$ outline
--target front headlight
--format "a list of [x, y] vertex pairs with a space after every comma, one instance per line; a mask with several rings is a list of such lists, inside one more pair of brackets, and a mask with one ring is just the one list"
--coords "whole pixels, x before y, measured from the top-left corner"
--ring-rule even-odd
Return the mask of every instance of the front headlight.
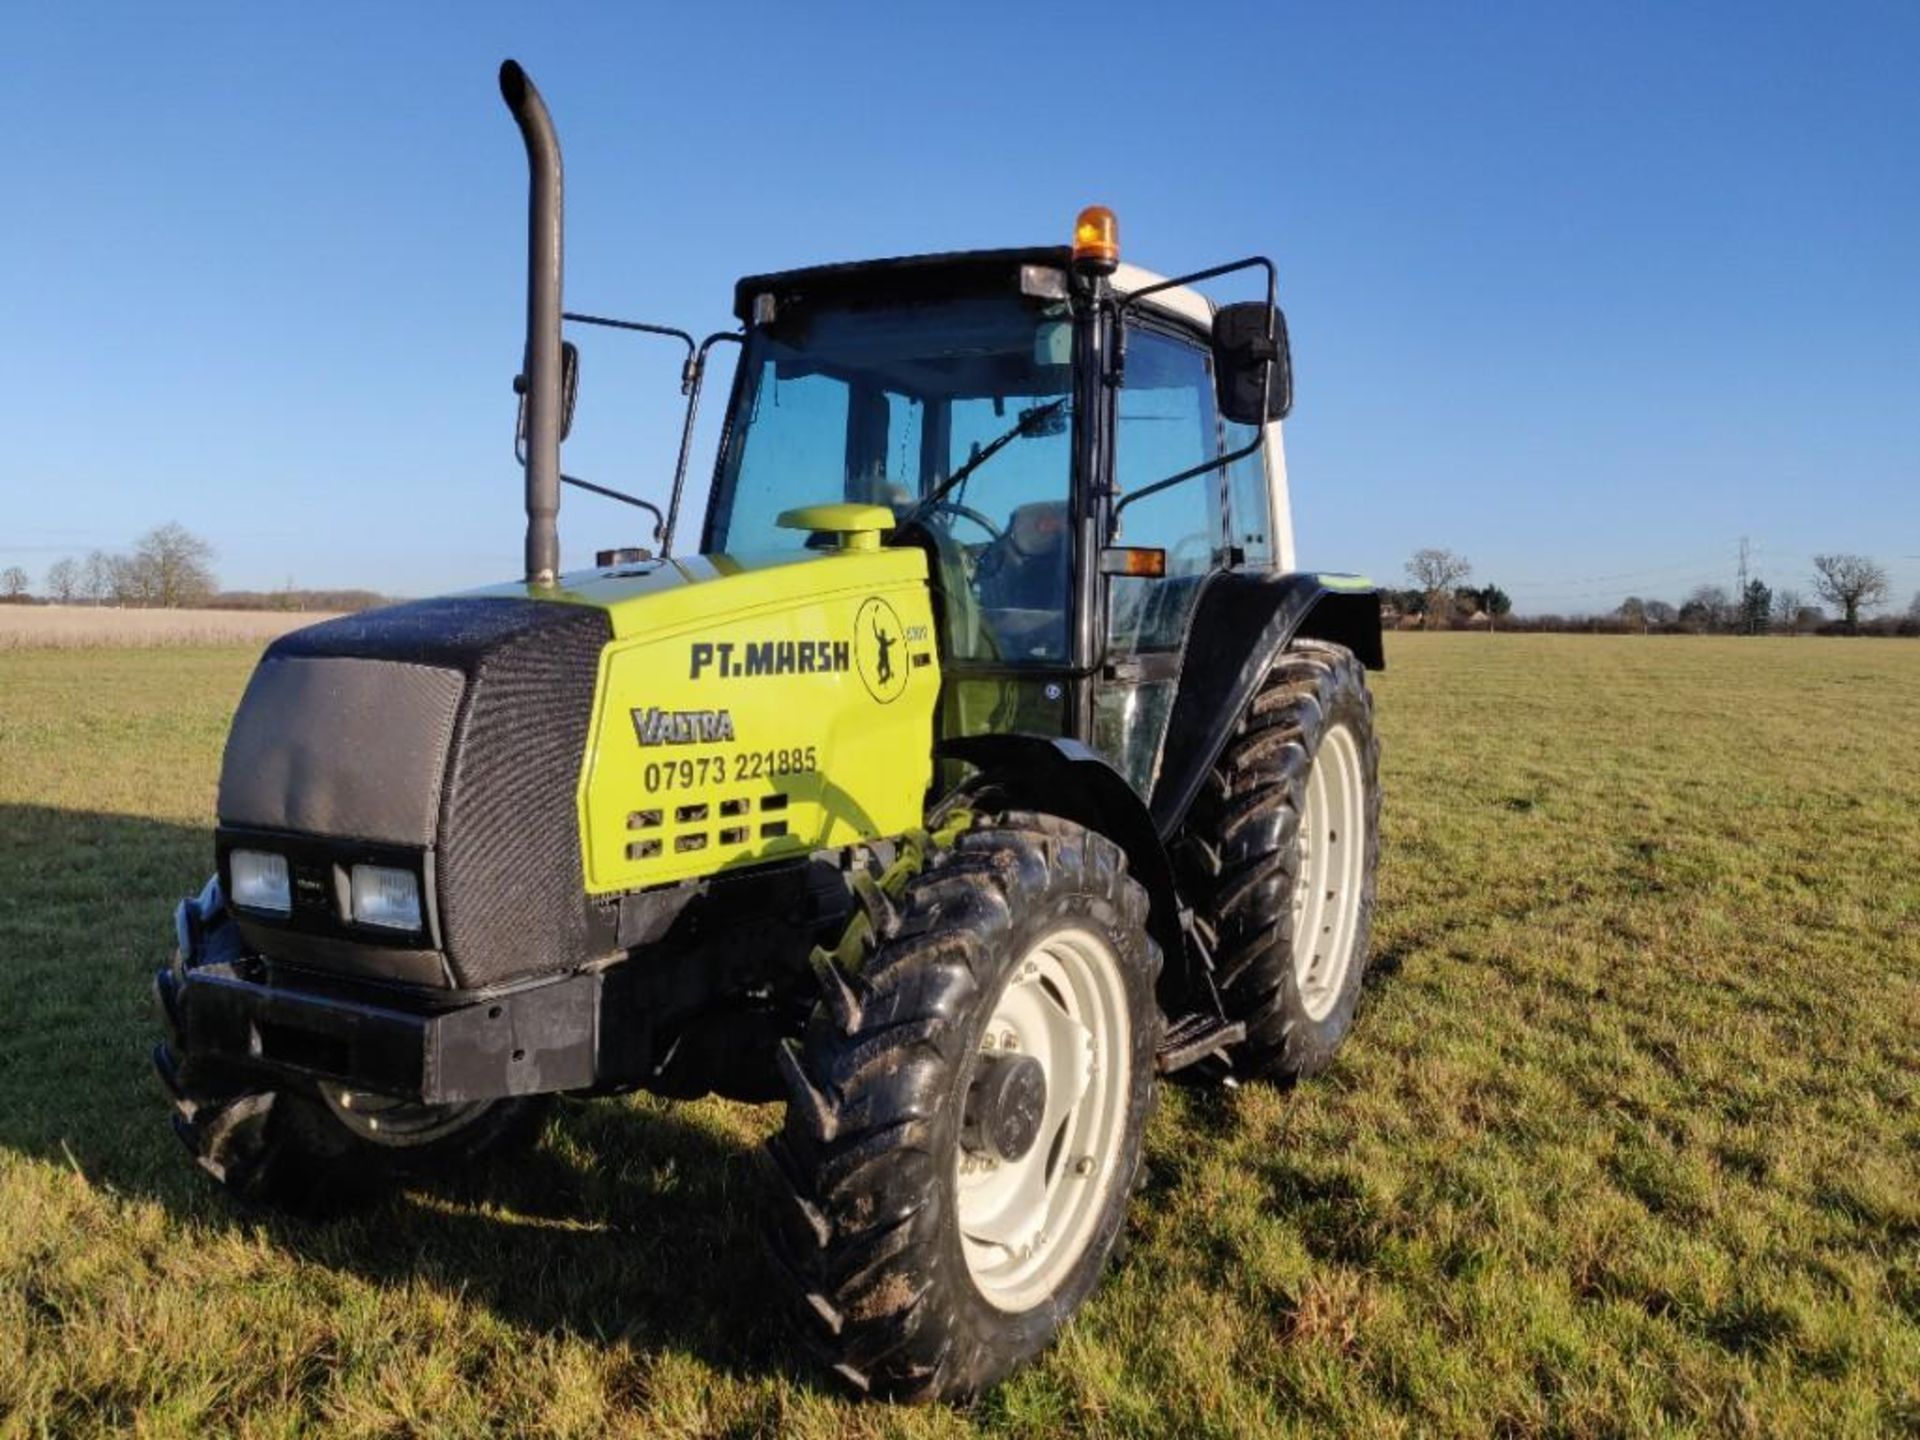
[[233, 903], [239, 907], [287, 916], [291, 915], [291, 894], [288, 862], [285, 856], [268, 852], [235, 849], [229, 856]]
[[361, 864], [352, 868], [350, 885], [352, 918], [356, 923], [397, 930], [418, 931], [422, 926], [418, 880], [414, 873], [405, 869]]

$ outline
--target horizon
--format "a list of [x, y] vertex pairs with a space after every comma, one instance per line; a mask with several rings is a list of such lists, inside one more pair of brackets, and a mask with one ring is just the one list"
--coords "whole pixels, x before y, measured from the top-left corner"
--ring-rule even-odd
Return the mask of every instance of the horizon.
[[[964, 34], [909, 14], [760, 16], [751, 47], [734, 15], [529, 17], [504, 7], [278, 14], [35, 13], [16, 21], [16, 82], [0, 102], [16, 133], [42, 137], [0, 160], [19, 218], [0, 243], [17, 288], [0, 387], [15, 442], [1, 479], [0, 567], [22, 565], [39, 588], [53, 560], [120, 549], [170, 519], [211, 540], [222, 587], [425, 594], [476, 587], [519, 572], [520, 484], [509, 446], [523, 309], [524, 160], [493, 83], [501, 57], [525, 62], [552, 106], [568, 160], [568, 305], [705, 331], [722, 325], [738, 274], [862, 256], [1059, 241], [1082, 203], [1113, 205], [1127, 258], [1169, 274], [1258, 251], [1278, 261], [1300, 384], [1287, 450], [1302, 564], [1405, 588], [1404, 559], [1429, 544], [1459, 551], [1524, 614], [1604, 615], [1631, 594], [1679, 603], [1701, 583], [1732, 589], [1742, 536], [1758, 579], [1808, 593], [1814, 552], [1858, 551], [1886, 566], [1896, 613], [1920, 590], [1920, 445], [1909, 417], [1920, 371], [1920, 191], [1910, 181], [1920, 108], [1903, 66], [1920, 40], [1920, 12], [1862, 3], [1815, 13], [1727, 6], [1574, 16], [1509, 5], [1447, 18], [1411, 6], [1363, 17], [1223, 11], [1232, 55], [1272, 55], [1272, 82], [1250, 124], [1248, 75], [1138, 66], [1142, 27], [1120, 10], [1076, 41], [1072, 72], [1015, 63], [1037, 32], [1021, 10], [982, 8]], [[672, 349], [583, 336], [582, 405], [568, 470], [658, 499], [670, 477], [680, 413]], [[620, 508], [570, 492], [560, 515], [567, 564], [637, 538]], [[719, 406], [710, 385], [681, 534], [704, 500]]]

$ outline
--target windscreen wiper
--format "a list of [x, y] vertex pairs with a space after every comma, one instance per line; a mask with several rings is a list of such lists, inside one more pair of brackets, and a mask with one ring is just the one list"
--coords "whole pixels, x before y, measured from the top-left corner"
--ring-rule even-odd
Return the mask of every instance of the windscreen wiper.
[[1070, 397], [1063, 396], [1055, 401], [1021, 411], [1015, 425], [980, 449], [963, 465], [943, 482], [914, 505], [898, 523], [904, 525], [920, 517], [922, 513], [934, 506], [1015, 439], [1041, 433], [1041, 426], [1067, 405]]

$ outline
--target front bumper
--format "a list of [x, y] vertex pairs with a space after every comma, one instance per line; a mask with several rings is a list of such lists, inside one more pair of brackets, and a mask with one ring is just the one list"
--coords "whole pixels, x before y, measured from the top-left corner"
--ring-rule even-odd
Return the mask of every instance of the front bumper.
[[599, 1043], [605, 983], [599, 972], [567, 976], [446, 1009], [419, 1012], [243, 979], [228, 965], [216, 963], [174, 973], [169, 1004], [178, 1007], [190, 1059], [254, 1072], [316, 1080], [425, 1103], [446, 1104], [594, 1088], [605, 1069]]

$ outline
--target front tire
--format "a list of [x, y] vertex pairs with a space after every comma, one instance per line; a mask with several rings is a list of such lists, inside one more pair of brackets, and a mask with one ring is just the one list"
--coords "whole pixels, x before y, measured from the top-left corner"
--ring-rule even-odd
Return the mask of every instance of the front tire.
[[1197, 922], [1212, 951], [1222, 1003], [1228, 1018], [1246, 1023], [1247, 1037], [1228, 1052], [1237, 1074], [1289, 1083], [1326, 1069], [1351, 1027], [1366, 965], [1379, 851], [1379, 750], [1364, 670], [1351, 651], [1325, 641], [1299, 639], [1275, 660], [1198, 798], [1175, 851], [1183, 892], [1192, 898]]
[[858, 976], [831, 967], [802, 1043], [788, 1042], [780, 1060], [790, 1093], [785, 1124], [767, 1151], [782, 1211], [773, 1244], [810, 1339], [829, 1365], [859, 1388], [905, 1400], [952, 1399], [976, 1394], [1046, 1346], [1094, 1290], [1118, 1238], [1141, 1159], [1162, 1021], [1153, 990], [1161, 957], [1146, 931], [1147, 898], [1107, 839], [1054, 817], [1012, 815], [965, 833], [912, 882]]

